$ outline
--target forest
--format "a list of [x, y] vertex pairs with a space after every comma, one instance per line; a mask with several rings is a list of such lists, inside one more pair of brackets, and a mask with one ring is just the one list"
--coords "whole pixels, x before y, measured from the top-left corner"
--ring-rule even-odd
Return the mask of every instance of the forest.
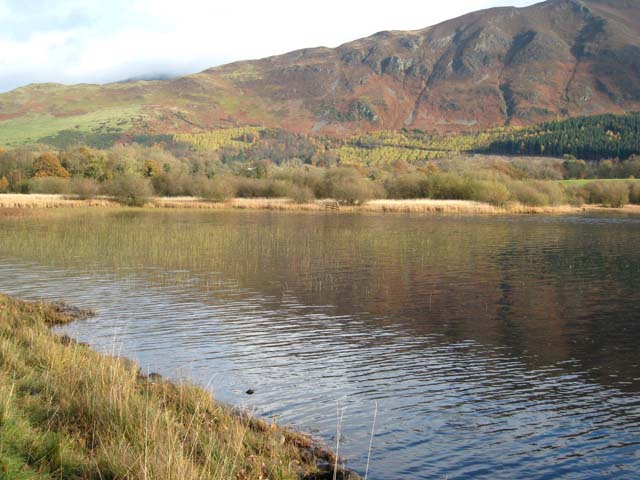
[[[640, 178], [639, 114], [586, 117], [547, 123], [531, 128], [504, 128], [451, 135], [429, 133], [415, 130], [385, 131], [350, 136], [345, 138], [306, 135], [259, 127], [237, 127], [197, 133], [142, 137], [100, 148], [72, 141], [73, 136], [58, 137], [51, 143], [41, 143], [0, 150], [0, 193], [43, 193], [72, 194], [85, 198], [101, 195], [113, 196], [130, 205], [141, 204], [151, 196], [193, 196], [221, 202], [232, 197], [286, 197], [300, 203], [319, 198], [333, 198], [345, 203], [358, 204], [372, 198], [428, 198], [474, 200], [497, 204], [514, 201], [526, 204], [544, 205], [565, 202], [619, 203], [634, 202], [639, 194], [636, 178]], [[583, 183], [561, 183], [567, 180], [591, 180], [618, 179], [624, 182], [596, 182], [597, 187]], [[618, 200], [601, 200], [607, 195]]]
[[610, 158], [626, 159], [640, 151], [640, 112], [623, 115], [609, 114], [568, 119], [543, 123], [539, 125], [509, 132], [502, 137], [493, 140], [487, 147], [476, 149], [481, 152], [510, 155], [535, 155], [553, 157], [568, 155], [581, 159], [594, 161]]

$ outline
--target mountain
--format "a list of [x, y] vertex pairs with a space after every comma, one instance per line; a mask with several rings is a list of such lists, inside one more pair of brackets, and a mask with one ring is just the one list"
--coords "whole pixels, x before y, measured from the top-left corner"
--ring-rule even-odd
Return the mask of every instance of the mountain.
[[455, 131], [510, 125], [526, 125], [563, 117], [640, 110], [640, 0], [551, 0], [524, 8], [495, 8], [472, 13], [422, 30], [382, 32], [338, 47], [305, 49], [269, 58], [228, 64], [192, 75], [166, 81], [131, 81], [102, 85], [31, 85], [0, 95], [0, 145], [32, 141], [62, 131], [81, 131], [123, 137], [201, 131], [233, 125], [259, 125], [306, 133], [337, 134], [402, 128]]

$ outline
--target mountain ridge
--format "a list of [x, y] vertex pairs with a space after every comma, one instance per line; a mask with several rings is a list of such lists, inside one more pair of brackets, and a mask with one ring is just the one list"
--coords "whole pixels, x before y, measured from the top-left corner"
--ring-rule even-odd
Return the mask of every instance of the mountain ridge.
[[[85, 131], [130, 134], [155, 134], [204, 131], [228, 126], [256, 125], [286, 129], [297, 133], [343, 135], [358, 132], [407, 128], [434, 131], [456, 131], [527, 125], [557, 118], [640, 110], [640, 18], [640, 0], [550, 0], [527, 7], [500, 7], [477, 11], [423, 29], [408, 31], [384, 31], [331, 48], [323, 47], [307, 48], [267, 58], [234, 62], [171, 80], [133, 81], [102, 85], [82, 84], [78, 85], [34, 84], [0, 95], [0, 127], [27, 129], [20, 138], [36, 141], [41, 134], [76, 128]], [[29, 118], [38, 119], [38, 129], [29, 128]]]

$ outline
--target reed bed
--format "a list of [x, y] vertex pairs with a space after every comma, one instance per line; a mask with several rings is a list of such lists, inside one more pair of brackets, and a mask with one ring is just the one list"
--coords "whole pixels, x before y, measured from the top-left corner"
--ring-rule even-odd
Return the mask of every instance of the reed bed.
[[[369, 201], [361, 205], [341, 205], [338, 209], [332, 208], [337, 202], [330, 200], [315, 200], [304, 203], [297, 203], [285, 198], [236, 198], [222, 202], [212, 202], [193, 197], [156, 197], [149, 200], [144, 206], [150, 208], [222, 210], [226, 209], [292, 211], [308, 211], [323, 212], [330, 211], [353, 212], [397, 213], [448, 214], [475, 215], [526, 214], [569, 214], [583, 212], [612, 211], [620, 211], [628, 213], [640, 213], [640, 205], [628, 205], [618, 208], [612, 208], [587, 204], [579, 206], [568, 205], [534, 206], [513, 202], [500, 206], [475, 201], [463, 200], [411, 199], [404, 200], [382, 199]], [[106, 197], [90, 199], [80, 199], [62, 195], [34, 194], [1, 194], [0, 199], [0, 209], [50, 208], [122, 207], [120, 203]]]
[[504, 209], [488, 204], [474, 201], [456, 200], [444, 200], [416, 199], [414, 200], [376, 200], [368, 202], [361, 207], [364, 210], [372, 212], [393, 212], [416, 213], [440, 213], [463, 214], [492, 214], [503, 213]]
[[320, 200], [299, 204], [285, 198], [236, 198], [222, 202], [210, 202], [192, 197], [173, 197], [171, 198], [156, 198], [151, 201], [148, 206], [159, 208], [173, 208], [177, 209], [184, 208], [207, 209], [248, 209], [252, 210], [315, 211], [325, 211], [327, 202]]
[[15, 479], [221, 479], [273, 479], [326, 478], [330, 473], [319, 467], [319, 461], [330, 464], [336, 459], [328, 450], [321, 448], [308, 437], [234, 411], [214, 401], [206, 390], [187, 384], [176, 384], [141, 374], [134, 363], [120, 358], [101, 355], [67, 337], [59, 337], [48, 331], [51, 325], [69, 322], [83, 313], [60, 305], [40, 303], [25, 303], [0, 294], [0, 478]]
[[120, 204], [108, 198], [101, 197], [92, 199], [83, 199], [55, 194], [0, 194], [0, 208], [73, 208], [96, 207], [111, 207], [120, 206]]

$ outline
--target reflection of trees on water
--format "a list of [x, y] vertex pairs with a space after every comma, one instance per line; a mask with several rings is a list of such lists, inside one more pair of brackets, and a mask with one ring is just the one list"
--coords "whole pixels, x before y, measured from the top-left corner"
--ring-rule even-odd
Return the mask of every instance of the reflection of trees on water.
[[[144, 270], [151, 281], [180, 283], [187, 296], [190, 289], [225, 296], [224, 283], [231, 280], [270, 299], [274, 306], [292, 296], [305, 305], [327, 306], [333, 314], [351, 317], [358, 321], [341, 323], [345, 329], [385, 328], [417, 337], [439, 335], [444, 343], [471, 339], [482, 345], [504, 347], [503, 351], [535, 366], [553, 364], [575, 357], [603, 383], [631, 380], [627, 388], [636, 388], [640, 358], [635, 347], [640, 336], [640, 326], [634, 308], [640, 305], [640, 258], [633, 242], [640, 225], [636, 222], [587, 222], [568, 219], [418, 217], [410, 216], [286, 214], [259, 212], [128, 212], [74, 213], [54, 212], [49, 218], [3, 219], [0, 253], [57, 265], [77, 266], [98, 264], [123, 272]], [[377, 335], [361, 342], [384, 342], [386, 337]]]

